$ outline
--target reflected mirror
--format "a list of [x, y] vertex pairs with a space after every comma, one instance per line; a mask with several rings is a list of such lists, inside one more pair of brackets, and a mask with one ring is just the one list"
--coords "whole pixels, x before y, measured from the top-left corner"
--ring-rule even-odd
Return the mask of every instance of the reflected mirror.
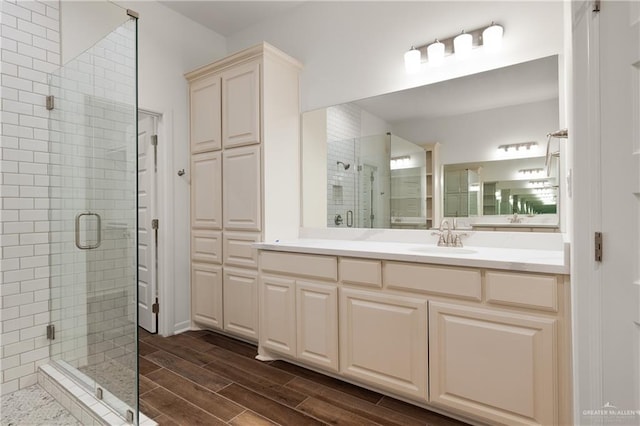
[[559, 67], [557, 55], [481, 73], [304, 113], [302, 119], [303, 227], [407, 228], [420, 229], [436, 227], [443, 217], [456, 217], [459, 225], [476, 228], [498, 223], [521, 223], [557, 226], [559, 206], [557, 158], [547, 167], [545, 160], [547, 134], [559, 129]]

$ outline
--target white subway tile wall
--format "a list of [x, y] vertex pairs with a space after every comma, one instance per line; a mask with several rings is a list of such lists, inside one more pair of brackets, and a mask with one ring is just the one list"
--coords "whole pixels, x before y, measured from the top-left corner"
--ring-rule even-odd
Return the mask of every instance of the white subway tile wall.
[[49, 321], [49, 184], [48, 172], [50, 157], [49, 149], [48, 112], [45, 106], [45, 96], [48, 92], [47, 73], [59, 68], [60, 57], [58, 1], [19, 1], [3, 0], [0, 5], [0, 81], [2, 101], [1, 107], [0, 170], [0, 196], [2, 203], [0, 214], [1, 237], [0, 242], [0, 356], [0, 393], [5, 394], [36, 384], [38, 366], [49, 361], [49, 349], [46, 337], [46, 325]]
[[[361, 108], [353, 104], [344, 104], [327, 108], [327, 198], [327, 227], [347, 227], [347, 211], [355, 212], [357, 204], [356, 178], [357, 168], [356, 160], [359, 150], [359, 144], [358, 140], [361, 134]], [[347, 171], [343, 166], [338, 165], [338, 161], [351, 165]], [[335, 222], [338, 216], [342, 219], [341, 225]]]
[[[135, 407], [135, 345], [136, 190], [135, 27], [131, 20], [60, 70], [59, 1], [21, 1], [3, 0], [0, 5], [1, 90], [0, 195], [2, 200], [0, 219], [0, 393], [5, 394], [36, 383], [38, 367], [53, 358], [65, 360], [99, 381], [110, 379], [119, 383], [123, 393], [118, 396]], [[98, 250], [75, 250], [75, 216], [82, 211], [98, 212], [102, 219], [102, 242]], [[82, 224], [87, 228], [80, 236], [85, 244], [97, 239], [95, 216], [84, 216]], [[50, 348], [46, 335], [46, 324], [56, 324], [56, 339]], [[45, 98], [51, 92], [55, 97], [55, 109], [48, 113]], [[122, 367], [118, 372], [105, 373], [104, 362]], [[54, 73], [49, 85], [49, 73]]]

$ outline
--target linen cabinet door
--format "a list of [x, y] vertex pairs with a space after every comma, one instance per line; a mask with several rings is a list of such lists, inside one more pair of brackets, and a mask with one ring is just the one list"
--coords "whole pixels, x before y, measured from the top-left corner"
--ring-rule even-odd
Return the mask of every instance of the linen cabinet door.
[[227, 148], [245, 145], [260, 143], [261, 139], [260, 130], [260, 64], [258, 60], [234, 67], [222, 74], [223, 99], [222, 104], [222, 130], [223, 146]]
[[296, 313], [297, 335], [297, 358], [303, 361], [334, 372], [338, 372], [338, 315], [337, 286], [333, 284], [327, 284], [296, 281]]
[[223, 291], [224, 309], [224, 329], [229, 332], [239, 335], [254, 341], [258, 341], [258, 276], [257, 271], [235, 268], [230, 268], [224, 267]]
[[261, 193], [261, 173], [260, 146], [252, 146], [225, 150], [223, 156], [223, 214], [225, 230], [261, 231], [262, 198]]
[[221, 89], [221, 77], [219, 73], [193, 82], [190, 86], [190, 130], [191, 154], [221, 149], [222, 144]]
[[219, 329], [223, 329], [222, 270], [221, 266], [193, 262], [191, 269], [191, 280], [192, 298], [191, 302], [192, 314], [192, 319], [196, 324], [212, 328]]
[[191, 226], [195, 229], [205, 229], [218, 230], [222, 229], [222, 164], [220, 152], [209, 152], [193, 155], [191, 161]]
[[340, 288], [340, 371], [344, 375], [415, 400], [427, 402], [427, 301], [422, 299]]
[[260, 345], [269, 350], [292, 357], [296, 357], [296, 320], [295, 279], [262, 275], [260, 285], [261, 298], [260, 313], [261, 318], [260, 325]]
[[557, 320], [523, 314], [495, 311], [474, 307], [434, 302], [429, 303], [429, 352], [430, 402], [436, 405], [463, 411], [499, 424], [553, 425], [558, 423], [555, 330]]

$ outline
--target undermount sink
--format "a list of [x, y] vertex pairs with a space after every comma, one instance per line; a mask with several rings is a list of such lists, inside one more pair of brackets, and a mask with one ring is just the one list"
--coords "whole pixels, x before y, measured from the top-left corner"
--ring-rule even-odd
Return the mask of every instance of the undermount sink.
[[459, 247], [425, 246], [420, 246], [409, 249], [412, 251], [423, 253], [434, 254], [473, 254], [477, 253], [477, 250], [467, 248]]

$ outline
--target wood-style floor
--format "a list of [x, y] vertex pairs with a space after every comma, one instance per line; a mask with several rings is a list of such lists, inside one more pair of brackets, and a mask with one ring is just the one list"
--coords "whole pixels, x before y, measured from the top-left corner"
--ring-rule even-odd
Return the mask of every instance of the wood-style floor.
[[286, 426], [319, 425], [390, 425], [409, 426], [414, 425], [449, 426], [465, 424], [397, 400], [282, 361], [264, 362], [255, 360], [256, 347], [218, 334], [206, 331], [189, 332], [165, 338], [150, 334], [141, 329], [139, 346], [140, 396], [140, 410], [161, 425], [246, 425], [257, 426], [278, 424]]

